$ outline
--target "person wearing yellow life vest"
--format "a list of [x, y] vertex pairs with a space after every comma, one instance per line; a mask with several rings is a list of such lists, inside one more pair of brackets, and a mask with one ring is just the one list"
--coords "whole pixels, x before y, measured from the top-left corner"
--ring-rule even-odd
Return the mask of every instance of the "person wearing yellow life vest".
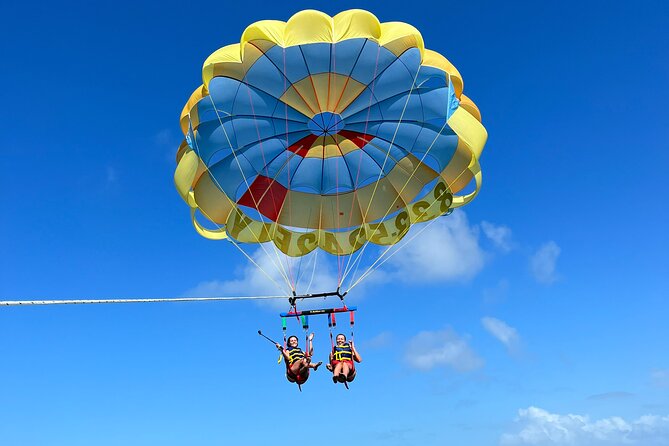
[[334, 383], [340, 382], [341, 383], [350, 382], [355, 379], [356, 373], [354, 361], [359, 363], [363, 360], [356, 349], [352, 340], [348, 341], [343, 333], [336, 336], [336, 342], [330, 354], [330, 363], [327, 368], [334, 374], [332, 378]]
[[286, 376], [289, 381], [302, 385], [309, 377], [310, 368], [316, 371], [322, 362], [311, 364], [311, 358], [313, 354], [313, 341], [314, 334], [312, 333], [308, 336], [307, 355], [298, 346], [298, 338], [295, 336], [290, 336], [287, 340], [287, 345], [285, 348], [277, 343], [276, 345], [279, 350], [281, 350], [286, 364]]

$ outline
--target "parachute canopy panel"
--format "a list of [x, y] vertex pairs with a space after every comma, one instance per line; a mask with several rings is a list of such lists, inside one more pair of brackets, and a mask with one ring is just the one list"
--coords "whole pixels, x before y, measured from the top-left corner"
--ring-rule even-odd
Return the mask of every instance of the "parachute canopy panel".
[[[203, 84], [194, 92], [182, 111], [181, 124], [185, 139], [179, 151], [175, 181], [179, 192], [192, 209], [194, 224], [205, 237], [251, 243], [273, 242], [279, 250], [290, 256], [302, 256], [318, 248], [337, 255], [352, 254], [367, 242], [392, 246], [406, 234], [412, 224], [429, 221], [469, 202], [479, 190], [481, 176], [478, 160], [487, 137], [475, 104], [462, 93], [462, 76], [442, 55], [424, 48], [423, 39], [416, 29], [405, 23], [380, 23], [371, 13], [360, 10], [345, 11], [333, 17], [311, 10], [299, 12], [286, 22], [260, 21], [246, 28], [239, 43], [219, 49], [204, 62]], [[197, 219], [198, 212], [219, 229], [206, 229]], [[476, 183], [473, 191], [459, 196], [472, 179]]]

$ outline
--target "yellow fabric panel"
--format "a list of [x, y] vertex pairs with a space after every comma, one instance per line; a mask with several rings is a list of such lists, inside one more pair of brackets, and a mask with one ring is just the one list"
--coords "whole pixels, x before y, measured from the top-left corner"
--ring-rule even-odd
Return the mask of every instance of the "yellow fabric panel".
[[333, 17], [335, 37], [335, 41], [340, 41], [355, 38], [368, 38], [376, 40], [381, 36], [381, 28], [379, 20], [371, 13], [367, 11], [359, 9], [354, 9], [341, 12]]
[[191, 209], [191, 220], [197, 232], [202, 236], [208, 239], [215, 240], [221, 240], [229, 238], [225, 229], [226, 228], [219, 228], [214, 230], [206, 228], [200, 224], [197, 220], [196, 215], [196, 209]]
[[414, 199], [425, 185], [438, 176], [436, 172], [420, 162], [414, 155], [408, 155], [397, 164], [400, 168], [394, 167], [387, 176], [388, 180], [399, 193], [404, 202], [409, 202]]
[[243, 49], [248, 41], [263, 40], [273, 42], [281, 46], [285, 47], [284, 36], [286, 23], [282, 21], [272, 20], [262, 20], [249, 25], [245, 30], [242, 35], [240, 43]]
[[193, 193], [198, 206], [203, 214], [213, 222], [221, 225], [225, 224], [230, 214], [236, 205], [226, 194], [222, 192], [212, 179], [208, 173], [201, 176], [199, 180], [193, 187]]
[[302, 228], [318, 228], [321, 210], [322, 197], [316, 194], [294, 191], [288, 191], [277, 219], [277, 223], [287, 226]]
[[335, 135], [338, 145], [341, 152], [342, 156], [354, 151], [361, 149], [347, 138], [344, 137], [339, 134]]
[[461, 140], [459, 140], [454, 154], [445, 169], [441, 172], [441, 176], [454, 192], [458, 192], [468, 184], [471, 179], [471, 176], [467, 177], [466, 173], [472, 157], [472, 153], [466, 144]]
[[389, 209], [393, 212], [406, 206], [406, 204], [399, 195], [398, 191], [393, 185], [387, 177], [385, 177], [376, 182], [358, 190], [357, 194], [359, 203], [364, 215], [364, 222], [369, 222], [374, 221], [383, 217], [387, 214]]
[[328, 158], [338, 156], [342, 156], [353, 151], [360, 150], [358, 146], [357, 146], [348, 139], [339, 134], [322, 137], [319, 137], [315, 140], [310, 149], [305, 156], [305, 158]]
[[[208, 95], [208, 91], [204, 85], [200, 85], [191, 95], [183, 109], [181, 114], [180, 121], [181, 129], [185, 136], [188, 133], [189, 123], [195, 120], [198, 124], [199, 122], [197, 115], [197, 111], [196, 104], [203, 98]], [[197, 127], [194, 124], [193, 128]], [[190, 122], [189, 119], [189, 113], [190, 115]]]
[[[360, 95], [365, 88], [365, 85], [349, 77], [346, 77], [339, 96], [331, 107], [333, 112], [340, 114]], [[342, 75], [337, 75], [337, 83], [340, 79], [345, 77]]]
[[320, 228], [325, 231], [338, 230], [343, 228], [356, 227], [360, 225], [362, 221], [362, 212], [358, 200], [357, 194], [352, 192], [344, 194], [324, 196], [321, 203]]
[[411, 25], [400, 22], [389, 22], [381, 24], [381, 36], [377, 42], [398, 56], [408, 49], [414, 47], [419, 49], [422, 58], [425, 49], [423, 39], [419, 31]]
[[[319, 112], [320, 109], [314, 84], [311, 76], [308, 76], [293, 84], [283, 96], [279, 99], [297, 109], [308, 117], [312, 117]], [[307, 106], [309, 111], [305, 113], [294, 105], [290, 100], [295, 100], [293, 95], [291, 96], [289, 101], [287, 97], [291, 90], [295, 90], [298, 95]]]
[[[281, 96], [280, 100], [306, 116], [312, 118], [317, 112], [310, 106], [297, 88], [294, 83], [290, 88], [287, 89], [285, 93]], [[312, 88], [310, 84], [309, 82], [309, 88]], [[308, 88], [305, 92], [309, 92]]]
[[431, 191], [422, 199], [412, 204], [409, 212], [411, 223], [418, 223], [428, 221], [438, 217], [448, 212], [452, 204], [453, 196], [450, 190], [444, 181], [439, 181]]
[[213, 78], [214, 68], [218, 65], [224, 63], [228, 64], [233, 63], [241, 63], [241, 56], [240, 43], [232, 44], [219, 49], [210, 55], [204, 62], [202, 70], [203, 82], [204, 86], [208, 86], [209, 82]]
[[327, 42], [329, 43], [334, 41], [334, 36], [333, 23], [330, 16], [319, 11], [313, 10], [304, 10], [295, 14], [287, 21], [284, 34], [285, 45], [290, 46], [308, 43]]
[[330, 85], [330, 73], [318, 73], [320, 74], [311, 75], [311, 80], [314, 90], [318, 106], [317, 110], [320, 112], [328, 110], [328, 104]]
[[210, 64], [212, 77], [224, 76], [236, 79], [241, 81], [245, 79], [246, 74], [250, 68], [258, 59], [264, 55], [263, 51], [256, 46], [250, 43], [246, 43], [244, 49], [244, 57], [242, 61], [222, 61]]
[[460, 99], [464, 86], [462, 76], [452, 63], [439, 53], [428, 49], [426, 49], [423, 56], [422, 65], [428, 66], [440, 69], [449, 74], [456, 96]]
[[470, 163], [468, 167], [468, 173], [470, 177], [473, 176], [475, 183], [475, 190], [467, 195], [461, 196], [453, 196], [453, 203], [452, 207], [456, 208], [464, 205], [470, 202], [478, 193], [480, 189], [482, 181], [482, 175], [479, 162], [476, 157], [472, 156]]
[[460, 107], [462, 107], [471, 114], [474, 118], [480, 122], [482, 122], [482, 118], [480, 110], [470, 98], [463, 94], [460, 97]]
[[463, 107], [459, 107], [448, 120], [448, 124], [451, 128], [458, 136], [459, 140], [463, 140], [473, 153], [476, 158], [479, 158], [487, 140], [487, 131], [483, 125]]
[[236, 240], [243, 243], [264, 243], [271, 240], [270, 234], [274, 232], [272, 224], [260, 222], [252, 219], [244, 214], [237, 207], [229, 216], [225, 226], [229, 235]]
[[196, 153], [192, 150], [188, 150], [182, 156], [177, 165], [174, 175], [174, 181], [178, 192], [184, 201], [192, 208], [198, 207], [191, 189], [192, 185], [197, 172], [200, 161]]

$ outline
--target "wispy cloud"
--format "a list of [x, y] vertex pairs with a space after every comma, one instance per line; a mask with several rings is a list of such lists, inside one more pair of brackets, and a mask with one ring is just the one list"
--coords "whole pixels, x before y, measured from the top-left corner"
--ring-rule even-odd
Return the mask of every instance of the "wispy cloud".
[[393, 337], [392, 333], [388, 331], [384, 331], [371, 338], [364, 341], [365, 348], [370, 348], [374, 349], [383, 348], [388, 346], [392, 344]]
[[651, 369], [651, 382], [655, 387], [662, 388], [669, 388], [669, 369]]
[[503, 434], [500, 440], [501, 445], [558, 445], [581, 446], [608, 446], [629, 445], [652, 446], [666, 446], [669, 435], [669, 416], [645, 415], [633, 421], [628, 421], [620, 417], [612, 417], [591, 421], [587, 415], [580, 415], [570, 414], [564, 415], [552, 413], [537, 407], [530, 407], [526, 409], [520, 409], [516, 423], [518, 427], [517, 432]]
[[632, 393], [621, 391], [616, 391], [612, 392], [608, 392], [592, 395], [587, 398], [589, 400], [597, 401], [612, 400], [629, 399], [634, 397], [634, 394]]
[[509, 252], [512, 248], [512, 234], [511, 229], [506, 226], [494, 224], [486, 221], [481, 221], [481, 228], [485, 236], [493, 242], [494, 246], [503, 252]]
[[[466, 215], [461, 211], [455, 211], [451, 216], [437, 220], [433, 223], [390, 260], [393, 268], [400, 270], [402, 274], [397, 276], [403, 280], [413, 282], [423, 281], [434, 282], [459, 281], [470, 279], [480, 272], [485, 262], [484, 252], [479, 243], [479, 236], [477, 228], [469, 225]], [[406, 237], [412, 237], [411, 233]]]
[[520, 337], [516, 329], [510, 326], [503, 321], [492, 317], [483, 317], [481, 320], [483, 327], [506, 347], [510, 353], [518, 353], [520, 342]]
[[[290, 295], [290, 290], [288, 283], [295, 283], [299, 293], [322, 291], [330, 291], [336, 289], [336, 271], [332, 271], [332, 266], [323, 255], [314, 253], [302, 258], [292, 258], [275, 251], [273, 246], [266, 244], [264, 248], [259, 248], [250, 256], [256, 265], [249, 261], [236, 272], [236, 278], [228, 280], [217, 280], [205, 281], [188, 290], [184, 294], [190, 296], [249, 296]], [[286, 304], [281, 301], [282, 309]]]
[[549, 241], [541, 246], [530, 258], [530, 269], [535, 278], [539, 283], [550, 284], [556, 281], [557, 279], [556, 263], [561, 251], [560, 247], [554, 241]]
[[453, 329], [448, 328], [438, 331], [424, 331], [411, 338], [407, 344], [404, 357], [406, 363], [411, 367], [420, 370], [427, 371], [439, 366], [448, 367], [460, 372], [472, 371], [483, 366], [484, 362], [473, 350], [469, 345], [466, 338], [458, 335]]

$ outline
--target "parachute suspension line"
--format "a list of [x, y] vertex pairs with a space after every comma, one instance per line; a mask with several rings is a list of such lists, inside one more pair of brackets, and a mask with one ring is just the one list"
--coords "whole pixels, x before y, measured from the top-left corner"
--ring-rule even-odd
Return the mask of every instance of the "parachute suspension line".
[[[401, 194], [408, 184], [410, 180], [414, 177], [417, 170], [419, 165], [420, 166], [446, 127], [448, 118], [448, 110], [445, 122], [435, 136], [435, 137], [428, 147], [428, 148], [421, 158], [420, 161], [414, 169], [410, 176], [407, 179], [407, 180], [398, 193]], [[391, 249], [389, 246], [379, 257], [366, 271], [361, 274], [360, 281], [364, 277], [368, 276], [372, 269]], [[427, 210], [431, 208], [436, 202], [437, 204], [438, 199], [435, 199], [435, 201], [419, 215], [418, 220], [425, 214]], [[461, 172], [448, 186], [450, 191], [451, 185], [457, 181], [465, 172]], [[452, 91], [452, 85], [450, 75], [448, 73], [449, 92]], [[437, 218], [435, 218], [422, 230], [418, 233], [420, 233], [430, 225]], [[390, 212], [391, 209], [388, 210], [383, 217], [382, 220], [385, 219]], [[377, 266], [377, 268], [381, 266], [381, 264], [385, 263], [385, 259], [382, 263]], [[445, 193], [443, 191], [439, 198]], [[410, 239], [413, 240], [415, 236]], [[347, 291], [350, 291], [350, 287]], [[447, 105], [450, 107], [450, 104]], [[450, 100], [450, 93], [449, 98]]]
[[[360, 283], [363, 279], [367, 277], [381, 266], [401, 249], [418, 236], [437, 220], [437, 217], [425, 225], [415, 234], [391, 253], [391, 254], [380, 263], [381, 259], [393, 248], [390, 247], [384, 251], [381, 256], [377, 259], [367, 271], [361, 275], [359, 279], [346, 291], [347, 293]], [[422, 217], [433, 205], [437, 203], [437, 200], [436, 200], [420, 214], [418, 218]], [[465, 173], [463, 172], [452, 181], [455, 182]]]
[[[227, 142], [232, 152], [233, 156], [245, 183], [256, 208], [260, 208], [253, 193], [250, 192], [250, 185], [238, 159], [236, 152], [230, 140], [220, 115], [211, 95], [208, 95], [209, 98]], [[251, 231], [263, 251], [270, 259], [279, 273], [280, 273], [292, 291], [295, 291], [289, 280], [280, 258], [274, 245], [275, 254], [278, 262], [278, 264], [273, 260], [268, 252], [260, 241], [258, 235]], [[211, 175], [209, 168], [205, 165], [208, 171], [218, 187], [223, 190], [218, 182], [213, 175]], [[261, 217], [262, 222], [265, 223], [262, 213], [259, 213]]]
[[[370, 209], [372, 205], [375, 194], [378, 189], [378, 185], [382, 175], [383, 175], [385, 167], [398, 132], [408, 105], [412, 93], [416, 85], [416, 81], [420, 72], [420, 64], [414, 77], [408, 94], [393, 135], [386, 153], [383, 164], [379, 170], [379, 174], [376, 181], [375, 181], [373, 190], [363, 217], [363, 224], [365, 224]], [[362, 259], [362, 254], [366, 249], [370, 242], [368, 237], [362, 248], [362, 252], [358, 259], [358, 261]], [[356, 266], [354, 275], [356, 274], [359, 264]]]
[[[248, 96], [254, 123], [256, 130], [258, 141], [257, 143], [259, 147], [263, 164], [265, 168], [266, 177], [269, 178], [269, 173], [267, 159], [266, 161], [263, 145], [263, 140], [261, 137], [258, 124], [258, 120], [256, 115], [251, 92], [251, 87], [247, 80], [247, 72], [242, 80], [242, 81], [247, 87]], [[286, 264], [289, 280], [291, 284], [291, 290], [295, 292], [295, 281], [292, 272], [290, 260], [286, 258]], [[278, 260], [281, 262], [281, 257], [277, 248], [276, 245], [272, 244], [273, 248]], [[273, 189], [269, 189], [271, 199], [273, 204], [276, 203]], [[259, 208], [258, 203], [254, 201], [257, 209]], [[262, 201], [266, 193], [258, 200]], [[253, 192], [249, 189], [251, 196], [253, 196]], [[259, 214], [263, 214], [258, 210]], [[289, 157], [288, 162], [291, 161]], [[276, 180], [276, 176], [273, 180]]]
[[[363, 134], [367, 133], [371, 111], [371, 107], [377, 78], [378, 78], [378, 65], [381, 47], [378, 45], [372, 84], [370, 98], [368, 103], [366, 120]], [[362, 163], [361, 163], [363, 152], [361, 148], [361, 150], [358, 162], [358, 169], [356, 175], [356, 179], [353, 184], [355, 188], [353, 198], [349, 212], [349, 221], [348, 226], [350, 228], [353, 214], [353, 207], [355, 206], [357, 194], [357, 187], [360, 175]], [[340, 288], [346, 278], [347, 272], [351, 263], [352, 255], [349, 255], [346, 266], [345, 266], [343, 275], [339, 282], [338, 286]], [[368, 39], [361, 49], [353, 69], [352, 68], [351, 73], [355, 67], [364, 48], [364, 46], [368, 43]], [[363, 219], [363, 226], [364, 224], [364, 217]], [[361, 256], [362, 252], [358, 255]]]
[[385, 255], [387, 253], [392, 250], [392, 246], [387, 248], [377, 260], [373, 263], [371, 267], [366, 270], [348, 289], [347, 292], [349, 292], [356, 287], [359, 283], [370, 275], [374, 272], [394, 255], [414, 239], [418, 236], [438, 219], [435, 218], [422, 227], [420, 230], [409, 239], [401, 245], [396, 248], [389, 256], [379, 263], [379, 262]]
[[[447, 109], [445, 122], [437, 133], [418, 163], [411, 173], [398, 193], [399, 196], [405, 189], [411, 180], [415, 175], [419, 167], [425, 159], [446, 127], [449, 116]], [[387, 248], [381, 255], [360, 277], [366, 276], [366, 274], [391, 248]], [[452, 90], [452, 84], [450, 75], [448, 72], [447, 74], [449, 93], [449, 100], [451, 96], [450, 93]], [[389, 207], [382, 219], [383, 221], [390, 213], [392, 209]], [[357, 267], [353, 276], [354, 278], [357, 273]], [[423, 211], [420, 216], [424, 215], [426, 211]], [[450, 108], [450, 103], [446, 106]], [[451, 185], [449, 183], [449, 191]], [[463, 174], [461, 173], [458, 178]]]
[[[263, 268], [248, 254], [243, 250], [235, 240], [228, 236], [227, 240], [238, 250], [257, 268], [272, 282], [283, 292], [285, 292], [285, 288], [281, 285]], [[202, 163], [212, 179], [219, 189], [223, 190], [217, 179], [212, 175], [208, 166], [204, 163]], [[201, 209], [199, 211], [220, 229], [224, 229], [224, 226], [219, 224], [205, 212]], [[195, 149], [198, 154], [200, 153], [196, 138], [194, 136], [192, 140]], [[252, 231], [253, 234], [257, 242], [262, 246], [257, 235]], [[188, 114], [189, 124], [189, 128], [192, 129], [192, 122], [190, 118], [190, 114]], [[233, 206], [235, 205], [230, 198], [225, 194], [223, 194]], [[272, 260], [268, 253], [266, 252], [271, 261]]]
[[306, 289], [305, 293], [307, 294], [309, 293], [314, 279], [317, 261], [318, 255], [318, 250], [314, 250], [314, 254], [313, 267], [311, 275], [310, 280]]
[[119, 304], [142, 303], [157, 303], [180, 302], [196, 302], [219, 301], [246, 300], [286, 299], [286, 295], [278, 296], [248, 296], [226, 297], [191, 297], [169, 298], [137, 298], [115, 299], [76, 299], [54, 300], [34, 300], [12, 301], [0, 301], [0, 306], [18, 306], [41, 305], [59, 305], [104, 304]]

